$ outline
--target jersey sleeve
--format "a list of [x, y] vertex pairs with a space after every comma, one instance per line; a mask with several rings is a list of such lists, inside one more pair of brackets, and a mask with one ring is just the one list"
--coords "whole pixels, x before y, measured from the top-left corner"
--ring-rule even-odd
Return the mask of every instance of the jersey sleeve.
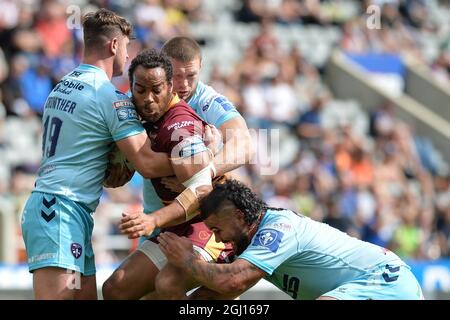
[[138, 118], [138, 116], [134, 106], [129, 97], [117, 90], [112, 86], [105, 86], [98, 91], [99, 99], [101, 99], [102, 111], [109, 130], [114, 141], [117, 141], [140, 133], [144, 131], [144, 129]]
[[170, 116], [169, 116], [165, 122], [161, 132], [161, 146], [163, 151], [169, 154], [171, 158], [186, 158], [205, 151], [207, 150], [203, 139], [204, 125], [200, 119], [189, 113], [184, 111], [178, 112]]
[[285, 261], [298, 252], [299, 246], [297, 239], [295, 230], [293, 226], [287, 218], [281, 217], [274, 222], [267, 225], [263, 225], [257, 232], [253, 238], [250, 244], [247, 248], [238, 258], [245, 259], [263, 271], [270, 275]]
[[225, 97], [210, 89], [209, 94], [206, 94], [197, 101], [199, 105], [195, 108], [201, 117], [208, 123], [213, 125], [218, 128], [225, 122], [241, 115], [236, 109], [234, 105]]

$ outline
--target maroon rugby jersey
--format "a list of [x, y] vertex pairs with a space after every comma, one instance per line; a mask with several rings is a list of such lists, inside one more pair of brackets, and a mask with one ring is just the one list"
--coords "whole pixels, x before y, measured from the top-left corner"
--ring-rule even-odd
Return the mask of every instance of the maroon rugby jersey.
[[[202, 139], [204, 132], [204, 128], [206, 124], [184, 101], [175, 96], [171, 103], [171, 106], [165, 114], [155, 123], [145, 123], [144, 126], [152, 142], [152, 149], [157, 152], [163, 152], [171, 156], [181, 156], [178, 154], [172, 155], [172, 151], [179, 143], [187, 138], [191, 138], [197, 136]], [[165, 205], [172, 202], [178, 194], [164, 187], [161, 182], [161, 178], [150, 179], [158, 195]]]
[[[207, 125], [184, 100], [181, 100], [175, 95], [167, 112], [155, 123], [143, 123], [152, 143], [152, 149], [157, 152], [162, 152], [167, 153], [170, 157], [182, 155], [172, 153], [175, 147], [182, 141], [196, 135], [201, 138], [203, 137], [205, 125]], [[232, 249], [230, 244], [216, 243], [213, 234], [201, 220], [198, 216], [189, 221], [178, 225], [166, 228], [162, 231], [169, 231], [181, 236], [186, 236], [196, 245], [204, 249], [218, 262], [228, 262], [233, 256]], [[167, 189], [161, 182], [161, 178], [155, 178], [151, 180], [156, 192], [161, 199], [164, 205], [170, 204], [180, 194]]]

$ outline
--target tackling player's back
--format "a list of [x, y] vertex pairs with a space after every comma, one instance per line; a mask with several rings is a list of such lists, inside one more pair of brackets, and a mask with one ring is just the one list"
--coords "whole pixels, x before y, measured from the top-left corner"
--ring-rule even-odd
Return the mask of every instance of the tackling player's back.
[[304, 216], [298, 215], [289, 210], [274, 211], [269, 209], [262, 220], [258, 231], [249, 247], [239, 257], [249, 261], [268, 274], [268, 280], [283, 290], [286, 285], [285, 275], [301, 280], [300, 298], [305, 299], [317, 297], [349, 281], [360, 278], [373, 269], [380, 265], [407, 266], [394, 253], [376, 245], [352, 237], [324, 223], [318, 222]]

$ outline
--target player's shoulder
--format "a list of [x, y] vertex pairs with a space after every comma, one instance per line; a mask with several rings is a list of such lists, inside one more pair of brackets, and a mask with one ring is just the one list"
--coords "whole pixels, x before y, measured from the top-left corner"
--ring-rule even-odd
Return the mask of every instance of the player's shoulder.
[[295, 231], [295, 228], [300, 219], [305, 218], [304, 216], [299, 215], [294, 212], [290, 210], [284, 209], [271, 209], [269, 208], [266, 212], [263, 218], [261, 225], [261, 229], [271, 229], [276, 230], [283, 233]]
[[196, 88], [195, 95], [196, 96], [199, 98], [205, 99], [218, 94], [216, 90], [210, 86], [207, 85], [201, 81], [199, 81]]
[[109, 101], [114, 100], [129, 100], [129, 97], [125, 94], [119, 91], [110, 80], [106, 74], [105, 71], [95, 66], [86, 64], [82, 64], [77, 67], [73, 73], [79, 80], [91, 86], [95, 91], [98, 99], [103, 100]]
[[207, 85], [200, 81], [199, 81], [194, 95], [188, 102], [193, 108], [205, 113], [211, 110], [212, 112], [215, 107], [219, 107], [226, 111], [230, 110], [235, 109], [234, 105], [223, 95], [219, 93], [212, 87]]
[[129, 97], [128, 96], [117, 89], [112, 82], [108, 81], [104, 81], [100, 77], [99, 81], [96, 81], [96, 83], [95, 88], [98, 93], [108, 98], [109, 99], [113, 98], [118, 100], [129, 99]]

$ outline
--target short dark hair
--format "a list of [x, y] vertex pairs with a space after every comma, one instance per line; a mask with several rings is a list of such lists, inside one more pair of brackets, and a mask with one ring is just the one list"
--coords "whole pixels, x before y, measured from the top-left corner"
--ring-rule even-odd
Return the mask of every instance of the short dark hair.
[[133, 83], [135, 69], [140, 65], [148, 69], [151, 69], [160, 67], [165, 70], [166, 78], [167, 81], [171, 81], [173, 76], [173, 72], [172, 65], [168, 57], [162, 52], [158, 52], [154, 49], [145, 49], [136, 56], [131, 62], [128, 72], [130, 84], [132, 87]]
[[121, 34], [129, 38], [132, 38], [132, 25], [124, 18], [109, 10], [103, 8], [94, 12], [90, 12], [85, 15], [83, 21], [83, 32], [85, 47], [88, 48], [96, 48], [104, 44], [109, 40]]
[[198, 43], [194, 39], [184, 36], [177, 36], [167, 41], [163, 46], [161, 50], [169, 57], [179, 61], [185, 63], [192, 61], [198, 57], [201, 61], [202, 56], [201, 53], [201, 49]]
[[223, 206], [231, 203], [244, 214], [244, 221], [250, 226], [257, 220], [261, 213], [267, 209], [266, 203], [262, 200], [246, 186], [242, 183], [233, 179], [224, 181], [224, 183], [215, 185], [214, 189], [205, 198], [200, 201], [200, 218], [205, 219], [213, 213], [218, 213]]

